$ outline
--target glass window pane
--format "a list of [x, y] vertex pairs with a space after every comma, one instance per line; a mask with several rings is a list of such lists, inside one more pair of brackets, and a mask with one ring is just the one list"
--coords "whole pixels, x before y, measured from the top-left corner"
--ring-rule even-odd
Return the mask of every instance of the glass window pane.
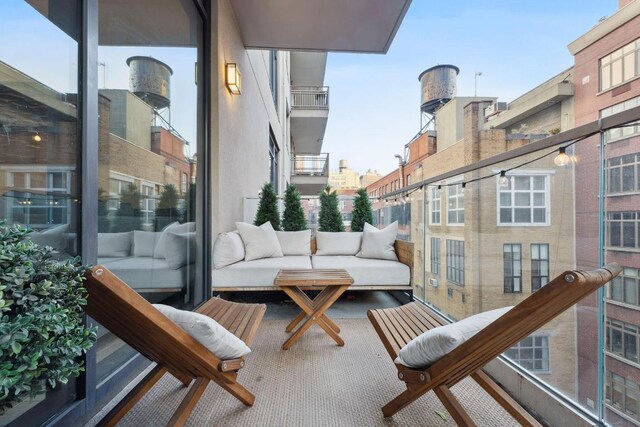
[[533, 217], [534, 215], [533, 222], [536, 223], [542, 223], [546, 222], [546, 210], [543, 208], [537, 208], [533, 209]]
[[528, 193], [515, 193], [515, 206], [530, 206], [530, 194]]
[[545, 194], [543, 193], [534, 193], [533, 196], [533, 205], [536, 206], [545, 206]]
[[533, 179], [533, 189], [538, 191], [545, 190], [545, 185], [546, 177], [542, 176], [534, 176]]
[[518, 209], [514, 209], [514, 222], [517, 223], [527, 223], [531, 222], [531, 209], [525, 208], [527, 209], [520, 208], [516, 208]]
[[511, 206], [511, 193], [507, 193], [504, 192], [500, 193], [500, 206]]
[[530, 177], [516, 176], [513, 178], [514, 182], [514, 189], [517, 190], [529, 190], [530, 188]]
[[500, 209], [500, 222], [503, 223], [511, 223], [512, 221], [512, 209], [507, 209], [504, 208]]

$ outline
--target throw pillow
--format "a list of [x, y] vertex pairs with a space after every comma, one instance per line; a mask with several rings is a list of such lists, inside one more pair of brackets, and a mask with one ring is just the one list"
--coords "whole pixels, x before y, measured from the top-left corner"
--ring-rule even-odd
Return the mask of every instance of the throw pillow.
[[362, 232], [318, 232], [316, 235], [317, 249], [315, 255], [323, 256], [340, 255], [356, 255], [360, 249], [362, 241]]
[[238, 231], [219, 234], [214, 244], [213, 253], [213, 263], [216, 270], [243, 260], [245, 257], [245, 250], [243, 241]]
[[398, 261], [394, 246], [398, 229], [398, 221], [395, 221], [380, 231], [369, 223], [365, 223], [362, 240], [362, 246], [360, 252], [356, 256], [363, 258], [381, 259], [386, 260]]
[[240, 222], [235, 222], [244, 244], [245, 250], [245, 260], [249, 261], [263, 258], [282, 257], [283, 253], [279, 242], [275, 232], [270, 222], [266, 222], [259, 227], [251, 224]]
[[250, 348], [240, 339], [227, 330], [210, 317], [195, 312], [180, 310], [170, 306], [159, 304], [152, 304], [155, 308], [208, 349], [221, 360], [235, 359], [243, 356], [251, 352]]
[[98, 233], [98, 242], [97, 249], [99, 258], [108, 257], [128, 257], [130, 253], [133, 232], [121, 232], [119, 233]]
[[177, 269], [191, 263], [195, 262], [197, 249], [196, 242], [196, 232], [178, 233], [171, 232], [166, 235], [165, 242], [165, 258], [168, 265], [174, 269]]
[[161, 232], [157, 232], [134, 230], [133, 233], [133, 255], [136, 257], [153, 257], [156, 243], [160, 236]]
[[174, 227], [178, 226], [180, 224], [176, 221], [169, 224], [162, 229], [160, 236], [157, 240], [154, 250], [153, 257], [159, 259], [166, 258], [165, 249], [165, 242], [166, 234]]
[[293, 255], [311, 255], [310, 244], [311, 234], [311, 230], [303, 230], [301, 231], [276, 231], [277, 238], [281, 246], [282, 250], [284, 256]]
[[469, 317], [454, 323], [438, 327], [427, 331], [412, 340], [401, 349], [395, 362], [411, 368], [424, 368], [430, 365], [460, 345], [473, 336], [482, 329], [504, 314], [512, 308], [512, 306], [502, 308], [481, 313]]

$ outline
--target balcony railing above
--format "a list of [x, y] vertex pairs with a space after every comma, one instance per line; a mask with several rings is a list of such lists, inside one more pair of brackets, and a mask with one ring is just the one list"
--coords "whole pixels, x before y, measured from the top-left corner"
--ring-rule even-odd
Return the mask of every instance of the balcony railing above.
[[292, 158], [292, 176], [315, 176], [328, 177], [329, 173], [329, 153], [321, 153], [319, 154], [295, 154]]
[[292, 109], [310, 109], [329, 110], [329, 87], [325, 86], [320, 87], [306, 86], [292, 86], [291, 90], [292, 100]]

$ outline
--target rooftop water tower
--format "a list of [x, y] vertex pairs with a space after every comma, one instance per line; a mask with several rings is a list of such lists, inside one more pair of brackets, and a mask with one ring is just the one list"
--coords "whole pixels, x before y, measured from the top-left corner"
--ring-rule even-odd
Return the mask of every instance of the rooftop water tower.
[[[457, 87], [456, 80], [459, 73], [459, 68], [453, 65], [444, 64], [432, 67], [422, 72], [418, 78], [421, 84], [421, 132], [425, 131], [428, 126], [433, 120], [434, 113], [443, 105], [456, 96]], [[422, 124], [426, 121], [426, 124]]]
[[134, 56], [127, 59], [127, 64], [129, 67], [129, 73], [130, 91], [157, 110], [170, 107], [170, 78], [173, 72], [171, 68], [166, 64], [152, 57], [140, 56]]

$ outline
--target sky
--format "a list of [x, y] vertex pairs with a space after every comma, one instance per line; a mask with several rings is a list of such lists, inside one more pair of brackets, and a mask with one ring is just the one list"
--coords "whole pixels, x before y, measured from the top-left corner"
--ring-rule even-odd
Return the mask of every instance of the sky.
[[420, 129], [420, 91], [419, 74], [426, 69], [439, 64], [453, 64], [461, 69], [457, 79], [457, 95], [473, 97], [475, 72], [483, 73], [477, 79], [477, 96], [498, 97], [498, 101], [509, 102], [573, 65], [573, 59], [566, 46], [595, 25], [602, 17], [612, 15], [618, 8], [618, 0], [488, 0], [480, 2], [464, 0], [439, 1], [413, 0], [389, 50], [386, 55], [333, 53], [328, 54], [325, 84], [330, 87], [330, 111], [322, 151], [330, 153], [331, 169], [337, 169], [339, 159], [347, 159], [350, 167], [360, 173], [370, 169], [386, 174], [397, 168], [398, 161], [393, 154], [403, 154], [404, 147]]

